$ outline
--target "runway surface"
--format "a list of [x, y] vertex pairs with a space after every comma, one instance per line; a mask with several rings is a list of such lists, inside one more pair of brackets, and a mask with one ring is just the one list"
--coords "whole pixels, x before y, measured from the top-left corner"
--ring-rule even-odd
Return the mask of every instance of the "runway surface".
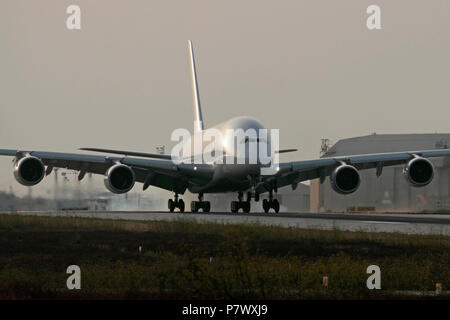
[[411, 234], [431, 234], [450, 235], [450, 215], [438, 214], [375, 214], [369, 213], [365, 214], [345, 213], [272, 213], [227, 213], [223, 212], [209, 213], [174, 213], [155, 211], [125, 211], [103, 212], [71, 211], [59, 211], [57, 212], [16, 212], [12, 214], [46, 216], [62, 216], [85, 217], [107, 219], [119, 219], [141, 221], [159, 221], [192, 220], [199, 222], [233, 224], [245, 223], [288, 227], [311, 228], [329, 230], [336, 229], [350, 231], [383, 232], [395, 232]]

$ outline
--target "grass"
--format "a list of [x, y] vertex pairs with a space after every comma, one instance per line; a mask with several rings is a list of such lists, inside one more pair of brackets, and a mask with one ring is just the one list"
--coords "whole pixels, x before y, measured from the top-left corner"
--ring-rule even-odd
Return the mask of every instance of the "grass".
[[[444, 290], [450, 288], [450, 237], [358, 232], [312, 230], [254, 225], [201, 224], [187, 221], [163, 222], [142, 222], [61, 217], [39, 217], [16, 215], [0, 215], [0, 299], [57, 298], [67, 299], [128, 298], [173, 299], [331, 299], [384, 299], [392, 297], [397, 290], [434, 291], [436, 282], [441, 283]], [[81, 290], [68, 290], [66, 268], [73, 264], [81, 266]], [[381, 290], [368, 290], [366, 268], [374, 264], [381, 267]], [[322, 276], [329, 276], [328, 288], [322, 288]], [[142, 252], [137, 249], [141, 244]]]

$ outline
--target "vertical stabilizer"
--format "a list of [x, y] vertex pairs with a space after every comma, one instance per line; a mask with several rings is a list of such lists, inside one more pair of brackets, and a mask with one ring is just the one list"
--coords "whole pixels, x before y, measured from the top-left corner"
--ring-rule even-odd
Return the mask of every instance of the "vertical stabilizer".
[[190, 67], [191, 76], [192, 92], [193, 103], [194, 119], [194, 131], [196, 132], [204, 130], [202, 112], [201, 107], [198, 87], [197, 76], [194, 56], [192, 42], [188, 40], [189, 47]]

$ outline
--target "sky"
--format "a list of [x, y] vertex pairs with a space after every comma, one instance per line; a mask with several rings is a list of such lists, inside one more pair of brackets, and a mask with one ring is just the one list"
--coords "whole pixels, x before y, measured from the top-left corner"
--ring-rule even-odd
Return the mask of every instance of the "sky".
[[[281, 161], [314, 159], [319, 156], [321, 138], [328, 138], [337, 143], [339, 139], [376, 133], [449, 133], [450, 103], [450, 2], [446, 0], [422, 1], [412, 0], [277, 1], [259, 0], [138, 0], [124, 1], [102, 0], [41, 1], [1, 0], [0, 8], [0, 148], [72, 152], [81, 147], [97, 147], [154, 152], [156, 146], [164, 145], [170, 151], [170, 135], [175, 128], [192, 129], [192, 105], [187, 46], [188, 38], [194, 43], [204, 121], [207, 127], [239, 115], [255, 116], [267, 127], [280, 129], [280, 148], [298, 148], [299, 152], [282, 155]], [[0, 191], [12, 189], [20, 195], [28, 190], [13, 179], [11, 157], [0, 158]], [[81, 30], [70, 30], [66, 28], [67, 6], [75, 4], [81, 8]], [[381, 7], [381, 30], [369, 30], [366, 25], [368, 6], [373, 4]], [[37, 194], [48, 194], [53, 178], [32, 189]], [[94, 182], [101, 188], [102, 177], [96, 177]]]

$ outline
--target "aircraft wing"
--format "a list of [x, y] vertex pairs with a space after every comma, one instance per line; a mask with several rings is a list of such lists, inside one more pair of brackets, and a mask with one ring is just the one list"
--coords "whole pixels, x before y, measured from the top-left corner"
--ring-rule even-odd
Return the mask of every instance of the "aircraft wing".
[[107, 153], [118, 154], [126, 156], [134, 156], [141, 157], [158, 159], [171, 160], [171, 155], [163, 154], [156, 154], [137, 152], [130, 151], [114, 150], [110, 149], [92, 148], [80, 148], [79, 150], [89, 151]]
[[295, 188], [298, 183], [303, 181], [320, 178], [321, 182], [332, 173], [334, 169], [343, 163], [351, 165], [360, 170], [377, 168], [377, 174], [381, 174], [382, 168], [386, 166], [392, 166], [404, 164], [417, 156], [425, 158], [450, 156], [450, 149], [441, 149], [437, 150], [413, 151], [356, 155], [324, 158], [313, 160], [299, 161], [280, 163], [278, 172], [270, 176], [266, 176], [256, 187], [257, 192], [262, 193], [267, 191], [274, 186], [278, 188], [289, 185]]
[[136, 181], [144, 184], [144, 189], [151, 185], [183, 194], [189, 185], [203, 184], [205, 180], [209, 180], [214, 171], [212, 166], [204, 164], [182, 164], [176, 165], [170, 160], [149, 159], [126, 157], [116, 157], [67, 153], [36, 151], [26, 151], [6, 149], [0, 149], [0, 155], [11, 156], [18, 158], [28, 155], [39, 158], [47, 168], [46, 174], [50, 174], [53, 168], [62, 168], [80, 171], [79, 180], [83, 178], [85, 173], [91, 173], [104, 175], [111, 166], [120, 163], [129, 166], [134, 172], [136, 177]]

